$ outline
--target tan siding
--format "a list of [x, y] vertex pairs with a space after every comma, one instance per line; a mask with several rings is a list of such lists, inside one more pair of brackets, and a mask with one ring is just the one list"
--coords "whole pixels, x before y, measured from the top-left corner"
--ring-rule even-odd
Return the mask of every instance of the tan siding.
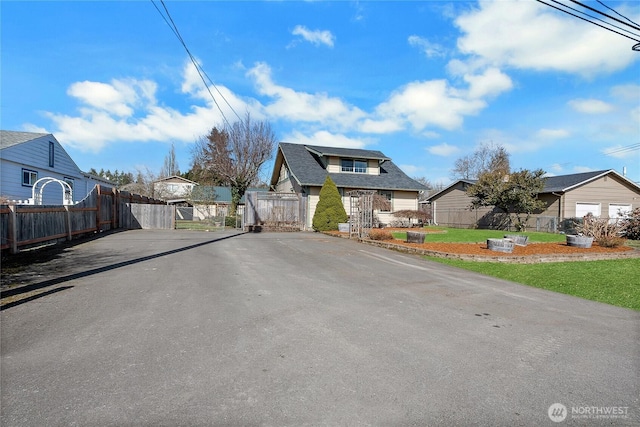
[[563, 218], [569, 218], [576, 217], [576, 203], [601, 203], [601, 216], [608, 217], [608, 209], [610, 204], [632, 204], [632, 209], [640, 206], [640, 190], [634, 190], [616, 177], [608, 175], [567, 192], [564, 197], [564, 207]]
[[340, 173], [340, 159], [337, 157], [331, 157], [328, 159], [328, 163], [326, 168], [329, 173]]
[[315, 210], [319, 201], [319, 195], [321, 187], [313, 187], [309, 188], [308, 203], [307, 227], [311, 229], [314, 213], [315, 215]]
[[379, 175], [380, 173], [379, 165], [379, 161], [374, 159], [368, 159], [367, 173], [371, 175]]

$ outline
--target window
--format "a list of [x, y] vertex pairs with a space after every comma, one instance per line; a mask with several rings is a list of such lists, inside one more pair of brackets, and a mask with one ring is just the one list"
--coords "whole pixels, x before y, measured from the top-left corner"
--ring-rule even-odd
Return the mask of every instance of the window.
[[55, 153], [55, 145], [53, 142], [49, 142], [49, 167], [54, 167]]
[[341, 172], [365, 173], [367, 172], [367, 160], [341, 159]]
[[22, 169], [22, 185], [25, 186], [33, 186], [36, 181], [37, 181], [38, 177], [38, 173], [35, 171], [30, 170], [26, 169]]
[[380, 212], [391, 212], [392, 210], [392, 191], [385, 191], [381, 190], [379, 193], [382, 197], [387, 199], [388, 203], [388, 208], [386, 209], [384, 208], [380, 209]]

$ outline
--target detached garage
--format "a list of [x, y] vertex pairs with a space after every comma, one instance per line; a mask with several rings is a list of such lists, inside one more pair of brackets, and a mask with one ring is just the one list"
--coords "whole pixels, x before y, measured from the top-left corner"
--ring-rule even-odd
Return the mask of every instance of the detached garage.
[[[550, 231], [556, 231], [565, 220], [582, 217], [591, 212], [594, 216], [607, 218], [614, 221], [640, 206], [640, 186], [612, 169], [575, 174], [547, 177], [544, 190], [537, 196], [547, 204], [543, 211], [535, 213], [530, 220], [529, 228]], [[476, 182], [471, 180], [459, 180], [441, 191], [431, 196], [426, 201], [431, 204], [434, 222], [440, 225], [460, 227], [478, 226], [490, 228], [492, 223], [488, 220], [496, 211], [490, 208], [471, 209], [471, 197], [466, 195], [466, 188]], [[550, 224], [541, 228], [540, 224]]]

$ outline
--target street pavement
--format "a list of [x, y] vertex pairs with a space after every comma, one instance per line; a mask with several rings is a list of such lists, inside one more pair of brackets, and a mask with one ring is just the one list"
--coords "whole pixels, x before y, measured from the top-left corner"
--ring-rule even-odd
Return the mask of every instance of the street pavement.
[[475, 274], [408, 255], [316, 233], [253, 233], [138, 230], [116, 233], [74, 246], [50, 267], [32, 265], [41, 277], [32, 277], [31, 285], [9, 291], [15, 300], [1, 311], [1, 426], [467, 426], [640, 425], [640, 313]]

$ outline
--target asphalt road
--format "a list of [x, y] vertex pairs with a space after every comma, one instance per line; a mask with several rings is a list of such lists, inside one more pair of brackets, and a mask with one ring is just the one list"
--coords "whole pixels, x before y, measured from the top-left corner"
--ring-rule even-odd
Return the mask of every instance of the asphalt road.
[[[28, 301], [7, 306], [1, 312], [1, 425], [6, 426], [359, 426], [451, 426], [640, 425], [639, 385], [640, 313], [514, 284], [343, 239], [308, 233], [276, 233], [246, 234], [169, 231], [130, 231], [111, 235], [76, 246], [31, 285]], [[549, 407], [557, 402], [568, 408], [565, 421], [555, 424], [548, 415]], [[611, 411], [625, 418], [587, 418], [586, 411]]]

